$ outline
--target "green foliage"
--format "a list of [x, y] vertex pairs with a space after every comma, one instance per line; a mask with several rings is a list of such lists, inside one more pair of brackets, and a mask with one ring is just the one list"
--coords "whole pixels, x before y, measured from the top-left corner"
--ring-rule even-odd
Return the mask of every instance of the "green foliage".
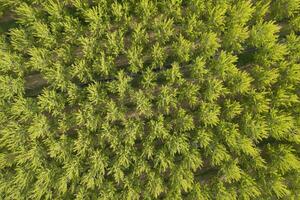
[[112, 200], [165, 199], [218, 200], [287, 199], [295, 200], [300, 198], [300, 87], [300, 0], [188, 0], [170, 0], [166, 1], [136, 0], [121, 1], [113, 0], [22, 0], [0, 0], [0, 199], [101, 199]]

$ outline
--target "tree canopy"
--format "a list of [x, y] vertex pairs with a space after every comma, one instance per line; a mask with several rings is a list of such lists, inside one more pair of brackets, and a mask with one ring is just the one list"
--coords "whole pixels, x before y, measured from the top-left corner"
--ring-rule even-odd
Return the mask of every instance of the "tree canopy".
[[300, 0], [125, 0], [0, 0], [0, 199], [90, 199], [117, 200], [161, 199], [220, 200], [285, 199], [298, 200], [300, 196]]

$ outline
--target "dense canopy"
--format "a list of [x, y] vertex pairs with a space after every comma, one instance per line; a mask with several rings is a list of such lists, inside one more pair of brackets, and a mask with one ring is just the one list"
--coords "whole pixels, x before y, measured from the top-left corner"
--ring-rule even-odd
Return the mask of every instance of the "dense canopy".
[[299, 200], [300, 196], [300, 0], [64, 0], [0, 0], [0, 199], [92, 199], [117, 200], [162, 199], [175, 200], [179, 199], [202, 200], [265, 200], [284, 199]]

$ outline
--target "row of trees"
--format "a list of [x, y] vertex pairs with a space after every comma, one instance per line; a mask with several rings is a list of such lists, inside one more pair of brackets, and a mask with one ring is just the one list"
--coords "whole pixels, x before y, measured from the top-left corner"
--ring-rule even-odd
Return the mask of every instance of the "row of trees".
[[0, 198], [5, 199], [207, 199], [227, 200], [238, 199], [298, 199], [300, 188], [300, 98], [300, 27], [300, 0], [256, 1], [244, 0], [165, 0], [161, 1], [139, 0], [120, 1], [106, 0], [49, 0], [0, 0], [0, 10], [3, 18], [9, 17], [16, 27], [0, 33]]

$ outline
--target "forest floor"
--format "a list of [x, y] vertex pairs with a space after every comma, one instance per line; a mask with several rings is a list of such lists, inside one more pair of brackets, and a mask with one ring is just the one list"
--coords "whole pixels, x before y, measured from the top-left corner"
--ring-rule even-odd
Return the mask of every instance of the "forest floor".
[[2, 15], [2, 17], [0, 14], [0, 34], [7, 32], [10, 28], [16, 27], [16, 22], [15, 22], [13, 13], [9, 12], [7, 12]]

